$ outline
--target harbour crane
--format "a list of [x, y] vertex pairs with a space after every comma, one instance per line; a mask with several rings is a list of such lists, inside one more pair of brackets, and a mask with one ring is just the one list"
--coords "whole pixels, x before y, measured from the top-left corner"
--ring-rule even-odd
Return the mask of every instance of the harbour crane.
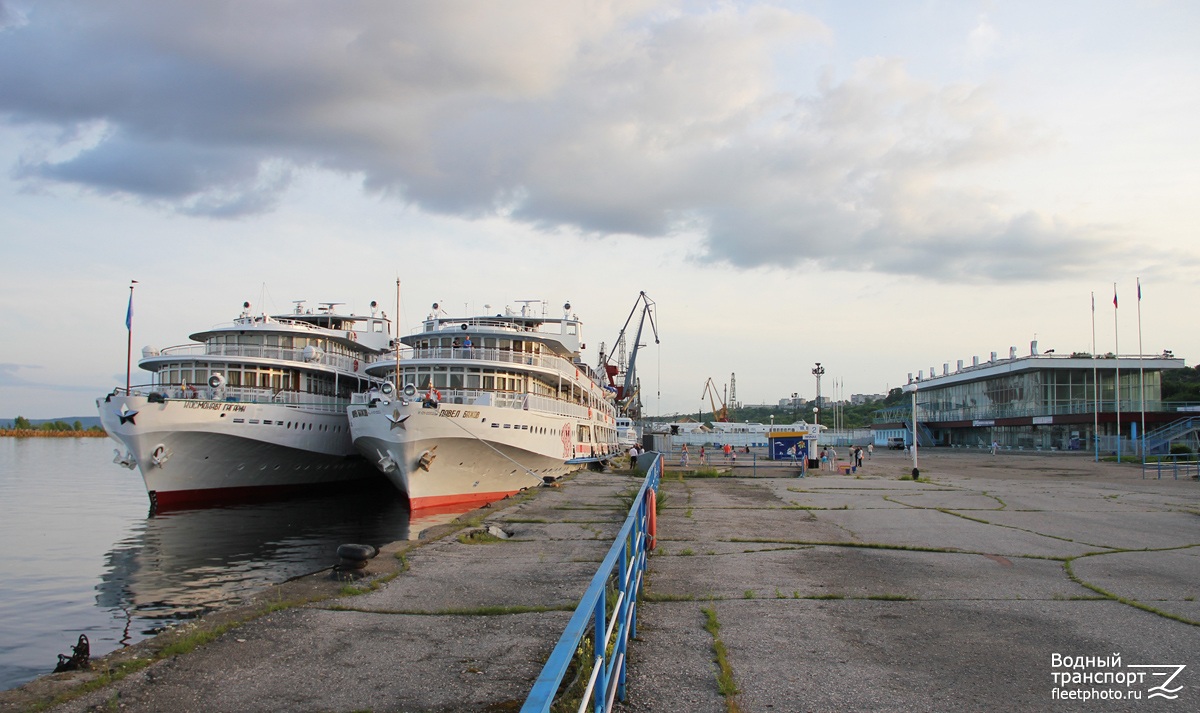
[[[601, 345], [600, 366], [609, 381], [609, 388], [615, 391], [618, 413], [636, 420], [641, 417], [640, 385], [636, 373], [636, 360], [639, 352], [644, 324], [648, 318], [653, 331], [655, 345], [660, 343], [654, 316], [655, 303], [642, 290], [616, 340], [617, 363], [610, 363], [611, 354], [606, 354]], [[632, 348], [626, 349], [626, 332], [639, 307], [641, 312]], [[626, 362], [626, 351], [629, 357]]]
[[[714, 420], [718, 422], [729, 422], [728, 413], [725, 401], [721, 396], [713, 380], [709, 377], [705, 384], [704, 391], [701, 396], [701, 401], [707, 396], [710, 402], [714, 416]], [[719, 411], [716, 406], [716, 400], [721, 400], [721, 406]]]

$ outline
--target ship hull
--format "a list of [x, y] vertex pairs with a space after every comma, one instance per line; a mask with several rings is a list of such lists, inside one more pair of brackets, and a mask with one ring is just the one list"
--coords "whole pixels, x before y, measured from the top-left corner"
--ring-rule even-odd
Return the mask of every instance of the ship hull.
[[418, 400], [407, 403], [386, 403], [351, 406], [349, 412], [354, 444], [365, 459], [375, 464], [409, 499], [412, 509], [451, 505], [490, 502], [561, 477], [581, 467], [575, 460], [598, 460], [613, 455], [600, 444], [577, 444], [573, 437], [580, 419], [525, 410], [491, 406], [443, 404], [436, 408], [425, 407]]
[[155, 403], [142, 396], [112, 395], [98, 401], [101, 422], [107, 433], [121, 444], [142, 475], [152, 506], [160, 510], [275, 497], [294, 492], [343, 486], [354, 481], [377, 477], [377, 471], [354, 450], [345, 414], [337, 411], [307, 411], [300, 407], [272, 404], [232, 403], [194, 399], [172, 399]]

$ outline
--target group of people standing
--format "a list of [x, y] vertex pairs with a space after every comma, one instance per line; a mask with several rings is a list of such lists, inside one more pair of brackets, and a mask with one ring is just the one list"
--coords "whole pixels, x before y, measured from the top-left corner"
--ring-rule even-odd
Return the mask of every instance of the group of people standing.
[[[862, 468], [865, 460], [873, 457], [873, 444], [868, 444], [865, 448], [858, 446], [851, 446], [849, 452], [850, 464], [856, 468]], [[827, 468], [832, 472], [837, 471], [839, 455], [835, 448], [831, 447], [823, 448], [820, 452], [820, 463], [822, 469]]]

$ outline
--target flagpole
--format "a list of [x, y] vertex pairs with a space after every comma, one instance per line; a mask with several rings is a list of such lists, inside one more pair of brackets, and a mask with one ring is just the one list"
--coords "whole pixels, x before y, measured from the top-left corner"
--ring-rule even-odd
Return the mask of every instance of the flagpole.
[[396, 278], [396, 299], [395, 326], [394, 333], [395, 337], [394, 342], [395, 366], [394, 376], [395, 388], [395, 392], [399, 393], [401, 389], [400, 378], [400, 337], [399, 333], [400, 309], [400, 298], [401, 282], [399, 277]]
[[132, 280], [129, 288], [130, 292], [126, 318], [127, 334], [127, 375], [126, 394], [129, 395], [131, 390], [131, 373], [132, 351], [132, 304], [134, 287], [137, 283], [137, 280]]
[[1096, 346], [1095, 309], [1094, 290], [1091, 294], [1092, 300], [1092, 350], [1093, 372], [1093, 390], [1094, 420], [1093, 439], [1095, 455], [1095, 461], [1099, 463], [1099, 432], [1098, 428], [1099, 396], [1100, 391], [1099, 387], [1098, 376]]
[[1139, 348], [1139, 399], [1141, 410], [1141, 453], [1143, 464], [1146, 459], [1145, 446], [1146, 438], [1145, 409], [1144, 372], [1142, 338], [1141, 313], [1141, 297], [1140, 276], [1137, 280], [1137, 305]]
[[1119, 309], [1116, 288], [1116, 283], [1114, 283], [1114, 331], [1115, 367], [1114, 389], [1116, 422], [1116, 449], [1117, 463], [1121, 462], [1120, 386], [1119, 381], [1119, 342], [1118, 313]]

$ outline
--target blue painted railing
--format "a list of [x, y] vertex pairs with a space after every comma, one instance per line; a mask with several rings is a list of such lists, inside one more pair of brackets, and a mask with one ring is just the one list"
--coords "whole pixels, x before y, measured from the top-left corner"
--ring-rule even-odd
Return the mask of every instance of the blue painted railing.
[[[521, 713], [547, 713], [580, 645], [588, 631], [592, 632], [593, 664], [586, 690], [581, 697], [580, 712], [587, 710], [589, 699], [594, 713], [611, 710], [615, 698], [625, 701], [626, 649], [629, 638], [636, 635], [636, 607], [647, 563], [647, 491], [657, 491], [661, 475], [662, 455], [648, 452], [641, 457], [651, 459], [646, 477], [623, 525], [552, 652], [521, 709]], [[616, 598], [613, 612], [607, 613], [608, 582], [616, 576]]]
[[1200, 429], [1200, 418], [1194, 417], [1187, 417], [1168, 424], [1144, 435], [1144, 451], [1149, 454], [1169, 451], [1170, 445], [1173, 441], [1183, 436], [1188, 435]]
[[1200, 478], [1200, 461], [1196, 454], [1169, 454], [1171, 455], [1153, 456], [1154, 462], [1143, 459], [1142, 468], [1142, 476], [1144, 480], [1149, 472], [1158, 479], [1162, 478], [1165, 472], [1177, 480], [1181, 477], [1195, 479]]

